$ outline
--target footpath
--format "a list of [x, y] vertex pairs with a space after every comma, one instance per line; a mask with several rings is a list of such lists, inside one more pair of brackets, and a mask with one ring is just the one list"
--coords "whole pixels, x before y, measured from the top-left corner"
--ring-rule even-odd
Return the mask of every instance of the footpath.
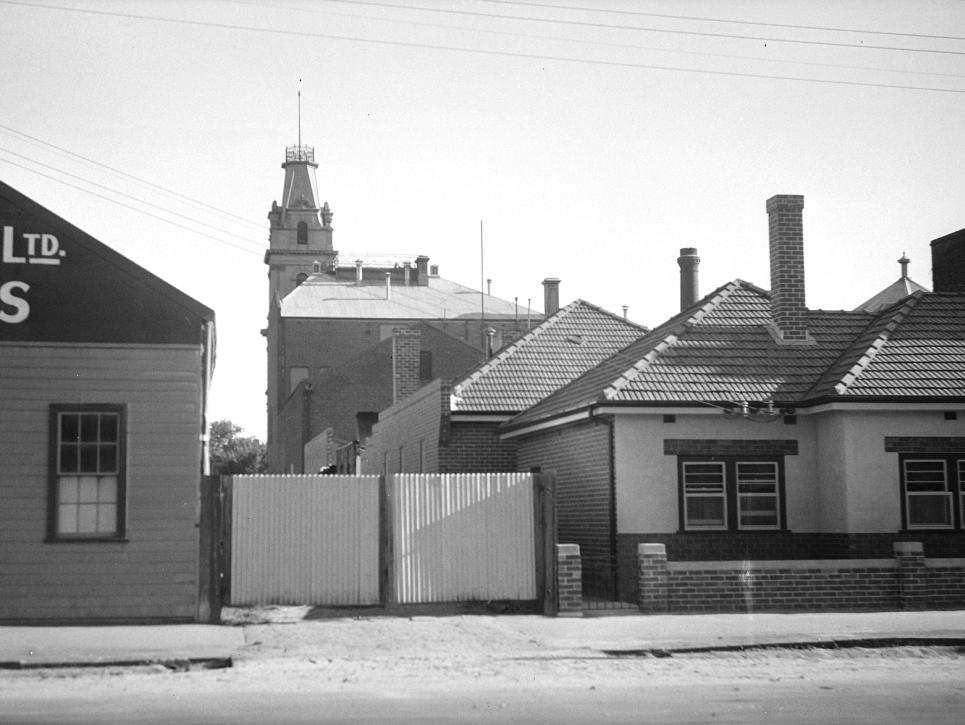
[[558, 618], [535, 615], [482, 615], [426, 616], [386, 615], [377, 610], [352, 610], [344, 616], [310, 617], [308, 608], [278, 607], [233, 613], [235, 624], [211, 625], [192, 624], [121, 626], [0, 626], [0, 668], [79, 667], [157, 663], [184, 665], [226, 666], [234, 661], [293, 656], [350, 656], [354, 659], [416, 656], [435, 651], [513, 654], [519, 657], [557, 657], [649, 654], [656, 656], [684, 652], [773, 647], [833, 647], [910, 645], [965, 646], [965, 611], [930, 611], [665, 615], [628, 614], [574, 618]]

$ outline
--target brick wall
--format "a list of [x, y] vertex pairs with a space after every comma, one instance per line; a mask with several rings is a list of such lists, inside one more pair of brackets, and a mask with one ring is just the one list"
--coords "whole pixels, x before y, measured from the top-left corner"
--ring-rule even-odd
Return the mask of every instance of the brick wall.
[[708, 612], [787, 610], [823, 610], [953, 608], [965, 607], [965, 559], [926, 561], [920, 542], [903, 542], [895, 545], [894, 558], [863, 560], [786, 561], [668, 562], [661, 544], [644, 544], [639, 547], [638, 571], [640, 580], [638, 602], [643, 611]]
[[582, 570], [580, 549], [578, 545], [572, 544], [557, 544], [557, 592], [558, 616], [582, 616], [583, 605], [582, 592]]
[[495, 422], [466, 422], [452, 421], [448, 429], [448, 436], [439, 448], [440, 472], [452, 473], [459, 472], [513, 472], [518, 471], [515, 441], [501, 441], [498, 432], [500, 424]]
[[586, 592], [600, 596], [614, 596], [615, 578], [611, 533], [614, 529], [615, 513], [611, 495], [610, 468], [611, 443], [609, 425], [599, 421], [592, 421], [540, 433], [518, 439], [517, 460], [520, 471], [540, 467], [544, 472], [555, 471], [556, 481], [558, 541], [579, 544], [582, 554], [584, 587]]
[[[365, 447], [362, 458], [362, 471], [366, 474], [383, 474], [383, 462], [387, 461], [389, 465], [386, 474], [401, 472], [416, 472], [435, 473], [440, 472], [438, 454], [441, 423], [444, 411], [448, 412], [451, 388], [447, 381], [435, 380], [402, 401], [382, 412]], [[398, 458], [400, 447], [403, 455], [403, 471], [399, 471]], [[422, 459], [420, 472], [420, 455]]]
[[789, 560], [879, 559], [892, 557], [895, 544], [904, 541], [922, 542], [925, 556], [931, 558], [965, 557], [965, 531], [910, 532], [883, 534], [796, 533], [784, 531], [728, 532], [697, 532], [618, 534], [617, 539], [619, 589], [622, 600], [632, 602], [637, 600], [637, 549], [641, 543], [658, 543], [665, 546], [668, 559], [675, 562], [752, 560], [756, 561]]

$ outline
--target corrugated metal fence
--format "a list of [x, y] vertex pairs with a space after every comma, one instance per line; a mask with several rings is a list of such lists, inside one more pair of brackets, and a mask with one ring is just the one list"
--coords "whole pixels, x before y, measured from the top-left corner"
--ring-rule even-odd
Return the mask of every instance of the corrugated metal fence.
[[381, 479], [377, 476], [280, 476], [234, 476], [231, 485], [231, 510], [230, 603], [237, 605], [291, 604], [344, 605], [379, 604], [379, 492]]
[[537, 536], [534, 511], [534, 480], [532, 474], [478, 473], [470, 474], [397, 474], [386, 483], [378, 476], [234, 476], [224, 489], [228, 569], [230, 573], [228, 603], [236, 605], [299, 604], [342, 606], [378, 604], [537, 599]]
[[494, 599], [532, 600], [536, 598], [533, 480], [531, 474], [400, 474], [392, 477], [390, 499], [393, 539], [393, 599], [400, 603], [467, 601], [484, 601]]

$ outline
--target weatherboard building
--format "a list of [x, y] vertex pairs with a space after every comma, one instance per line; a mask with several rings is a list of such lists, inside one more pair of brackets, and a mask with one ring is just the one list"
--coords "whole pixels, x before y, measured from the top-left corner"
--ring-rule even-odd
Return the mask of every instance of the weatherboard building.
[[0, 621], [188, 621], [207, 618], [202, 592], [206, 578], [199, 543], [200, 490], [205, 458], [206, 399], [214, 358], [214, 312], [0, 181], [0, 412], [0, 583]]

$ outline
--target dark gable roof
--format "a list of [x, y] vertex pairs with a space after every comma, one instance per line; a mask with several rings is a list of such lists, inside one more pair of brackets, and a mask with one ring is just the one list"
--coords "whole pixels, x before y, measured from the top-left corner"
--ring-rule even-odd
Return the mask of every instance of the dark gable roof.
[[780, 345], [770, 330], [770, 293], [739, 279], [722, 287], [507, 423], [509, 430], [595, 405], [684, 405], [774, 401], [778, 405], [805, 405], [829, 399], [908, 400], [965, 398], [965, 295], [918, 293], [879, 312], [809, 311], [808, 326], [814, 345]]
[[524, 410], [593, 367], [614, 353], [647, 333], [646, 328], [582, 300], [577, 300], [562, 308], [454, 384], [453, 391], [453, 412], [510, 413]]
[[48, 233], [57, 236], [61, 251], [60, 263], [40, 264], [0, 264], [0, 283], [10, 280], [22, 280], [31, 286], [25, 296], [31, 307], [28, 320], [16, 325], [0, 325], [0, 339], [19, 341], [99, 342], [168, 344], [177, 343], [196, 344], [201, 341], [200, 323], [215, 320], [212, 310], [6, 184], [0, 181], [0, 223], [13, 228], [15, 243], [19, 243], [23, 233]]

